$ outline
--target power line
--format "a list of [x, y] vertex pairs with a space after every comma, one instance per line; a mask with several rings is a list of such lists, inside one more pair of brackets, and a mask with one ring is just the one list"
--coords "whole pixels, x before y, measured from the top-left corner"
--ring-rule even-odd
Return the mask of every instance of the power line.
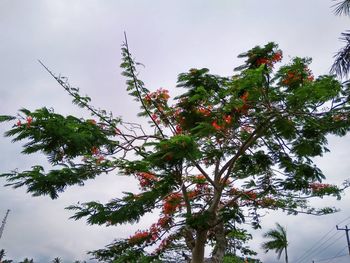
[[[330, 237], [324, 242], [316, 248], [315, 248], [318, 244], [319, 243], [325, 238], [333, 231], [335, 231], [336, 230], [332, 227], [330, 230], [317, 241], [316, 242], [312, 247], [303, 253], [300, 257], [296, 259], [296, 263], [302, 262], [313, 254], [317, 251], [317, 249], [325, 243], [331, 238], [337, 234], [337, 232]], [[349, 219], [350, 219], [350, 216], [346, 218], [338, 223], [336, 224], [338, 225], [344, 222]], [[307, 255], [310, 254], [309, 256]]]
[[340, 255], [344, 250], [346, 250], [347, 246], [344, 247], [337, 253], [335, 257], [341, 256]]
[[[343, 254], [343, 255], [336, 256], [328, 258], [322, 259], [317, 260], [316, 262], [320, 262], [324, 261], [328, 260], [326, 261], [331, 260], [337, 258], [343, 257], [348, 255], [347, 254]], [[345, 248], [347, 248], [346, 246]], [[344, 248], [343, 249], [344, 251]]]
[[350, 256], [350, 243], [349, 232], [350, 230], [346, 224], [345, 228], [339, 228], [337, 224], [336, 226], [337, 230], [345, 230], [346, 234], [348, 248], [349, 254]]
[[[316, 242], [313, 246], [302, 254], [296, 261], [297, 263], [301, 260], [317, 246], [319, 242], [320, 242], [325, 238], [333, 231], [334, 231], [334, 230], [333, 226], [330, 230], [317, 241]], [[338, 223], [339, 224], [340, 224], [349, 219], [350, 219], [350, 216], [346, 218]]]
[[[331, 239], [338, 234], [339, 234], [339, 232], [335, 232], [334, 234], [329, 237], [329, 238], [325, 240], [319, 245], [315, 248], [311, 250], [307, 250], [310, 251], [296, 261], [298, 263], [300, 262], [301, 263], [303, 262], [314, 255], [317, 251]], [[318, 241], [316, 244], [316, 246], [318, 242], [319, 243]], [[329, 231], [328, 233], [330, 233]], [[322, 241], [321, 239], [320, 241]], [[341, 239], [341, 236], [340, 237]]]
[[333, 245], [335, 245], [336, 242], [342, 238], [342, 236], [339, 237], [334, 241], [324, 248], [322, 249], [324, 253], [326, 250], [327, 249]]

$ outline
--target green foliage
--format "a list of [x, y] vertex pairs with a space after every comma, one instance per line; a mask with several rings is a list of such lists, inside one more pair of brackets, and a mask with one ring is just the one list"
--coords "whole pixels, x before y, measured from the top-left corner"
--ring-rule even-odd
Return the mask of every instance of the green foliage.
[[22, 153], [29, 154], [40, 151], [49, 156], [49, 160], [54, 163], [62, 161], [63, 157], [71, 159], [81, 155], [90, 154], [93, 147], [101, 147], [105, 145], [112, 153], [117, 143], [107, 139], [108, 132], [101, 130], [93, 120], [84, 120], [71, 116], [64, 117], [46, 108], [42, 108], [33, 112], [23, 108], [20, 112], [24, 113], [27, 123], [21, 123], [5, 133], [5, 136], [9, 136], [13, 137], [13, 142], [19, 141], [24, 139], [29, 140], [24, 146]]
[[27, 186], [27, 192], [33, 193], [33, 196], [49, 195], [52, 199], [56, 199], [58, 197], [58, 193], [63, 192], [67, 186], [78, 184], [79, 185], [83, 185], [85, 180], [89, 179], [93, 179], [99, 172], [91, 167], [86, 166], [74, 167], [66, 167], [56, 170], [51, 170], [45, 174], [44, 168], [41, 166], [33, 166], [32, 170], [20, 172], [14, 171], [10, 173], [1, 174], [0, 177], [8, 177], [7, 181], [10, 182], [5, 186], [12, 186], [16, 188], [24, 186]]
[[[148, 118], [151, 127], [147, 129], [138, 124], [126, 122], [90, 105], [90, 98], [79, 94], [79, 89], [70, 86], [66, 78], [57, 77], [45, 67], [48, 71], [73, 98], [73, 102], [89, 111], [94, 119], [84, 119], [71, 116], [62, 116], [46, 108], [30, 111], [26, 109], [21, 109], [17, 122], [5, 135], [13, 138], [13, 142], [25, 140], [22, 153], [28, 154], [40, 152], [47, 156], [54, 169], [45, 171], [42, 166], [36, 165], [29, 170], [5, 173], [0, 176], [6, 177], [8, 184], [16, 188], [24, 186], [33, 195], [48, 195], [54, 199], [70, 185], [79, 185], [103, 173], [118, 175], [134, 176], [138, 181], [140, 188], [138, 193], [125, 192], [122, 198], [114, 198], [104, 204], [97, 201], [81, 203], [67, 208], [76, 212], [71, 218], [78, 219], [86, 218], [88, 224], [111, 225], [139, 222], [146, 213], [159, 212], [159, 218], [146, 230], [140, 230], [125, 240], [118, 240], [104, 249], [91, 252], [97, 259], [108, 262], [155, 262], [173, 257], [189, 260], [199, 244], [204, 247], [208, 243], [214, 245], [213, 258], [227, 252], [235, 254], [237, 249], [242, 255], [255, 255], [245, 244], [252, 237], [238, 225], [249, 222], [255, 230], [260, 227], [260, 209], [280, 209], [290, 214], [304, 213], [320, 215], [335, 212], [334, 208], [314, 208], [307, 203], [308, 198], [329, 195], [340, 198], [340, 193], [350, 184], [345, 184], [342, 188], [322, 183], [326, 176], [313, 162], [313, 158], [328, 152], [327, 135], [345, 136], [350, 128], [349, 109], [350, 85], [341, 83], [332, 76], [321, 76], [315, 79], [309, 67], [311, 58], [297, 58], [275, 70], [274, 65], [282, 60], [282, 52], [274, 42], [261, 47], [256, 47], [238, 56], [245, 59], [245, 64], [237, 68], [233, 76], [227, 77], [211, 74], [208, 68], [192, 69], [179, 75], [177, 86], [185, 92], [173, 100], [174, 105], [170, 105], [168, 90], [149, 91], [138, 77], [137, 68], [140, 64], [134, 61], [125, 42], [122, 48], [122, 64], [123, 74], [127, 79], [127, 91], [141, 106], [140, 116]], [[16, 116], [0, 116], [0, 121], [14, 122]], [[230, 255], [225, 256], [224, 262], [239, 262], [238, 258]], [[152, 253], [147, 252], [146, 247], [158, 246]], [[228, 245], [234, 244], [235, 251], [228, 249]], [[204, 235], [205, 241], [198, 240]]]
[[261, 261], [257, 259], [248, 258], [244, 258], [232, 255], [225, 255], [223, 259], [223, 263], [261, 263]]
[[112, 225], [130, 222], [137, 222], [145, 213], [150, 212], [155, 208], [157, 202], [163, 197], [170, 193], [174, 186], [174, 178], [168, 177], [158, 181], [151, 190], [138, 195], [130, 193], [123, 193], [126, 195], [121, 199], [114, 199], [104, 205], [98, 202], [89, 202], [78, 205], [66, 207], [70, 210], [78, 210], [72, 218], [78, 220], [88, 216], [88, 224], [105, 224]]
[[148, 156], [146, 160], [156, 166], [162, 167], [166, 164], [174, 165], [179, 164], [186, 160], [186, 159], [190, 161], [198, 159], [200, 156], [200, 152], [196, 143], [192, 137], [187, 135], [175, 135], [169, 139], [160, 141], [160, 142], [155, 144], [155, 152]]

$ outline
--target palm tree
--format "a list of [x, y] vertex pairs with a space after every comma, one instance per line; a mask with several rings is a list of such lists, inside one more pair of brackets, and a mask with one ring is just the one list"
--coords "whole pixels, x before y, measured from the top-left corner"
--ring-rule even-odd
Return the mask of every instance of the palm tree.
[[5, 256], [5, 251], [6, 250], [2, 249], [0, 251], [0, 263]]
[[273, 250], [277, 253], [277, 257], [279, 260], [284, 249], [285, 255], [285, 262], [288, 263], [288, 259], [287, 248], [288, 244], [286, 232], [286, 229], [280, 225], [281, 224], [276, 223], [276, 229], [271, 229], [263, 235], [265, 238], [269, 238], [272, 240], [267, 241], [262, 244], [262, 248], [265, 249], [266, 254], [269, 250]]
[[[341, 34], [340, 40], [344, 41], [345, 42], [345, 46], [340, 49], [336, 54], [335, 57], [334, 55], [335, 60], [331, 68], [331, 73], [334, 73], [341, 77], [343, 77], [347, 76], [350, 71], [350, 31], [346, 31], [342, 33]], [[334, 13], [337, 15], [345, 15], [350, 16], [350, 0], [343, 0], [333, 5], [334, 9]]]
[[53, 263], [62, 263], [62, 259], [58, 257], [57, 257], [53, 259], [52, 262]]
[[339, 2], [334, 4], [333, 6], [334, 8], [334, 13], [337, 15], [342, 15], [342, 14], [346, 15], [350, 15], [350, 0], [343, 0]]

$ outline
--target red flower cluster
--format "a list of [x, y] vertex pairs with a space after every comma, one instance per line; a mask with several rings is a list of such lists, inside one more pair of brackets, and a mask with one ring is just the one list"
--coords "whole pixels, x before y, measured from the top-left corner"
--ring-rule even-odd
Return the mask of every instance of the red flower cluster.
[[239, 97], [244, 101], [242, 102], [247, 102], [249, 96], [249, 92], [247, 91], [246, 91]]
[[165, 199], [163, 205], [163, 212], [165, 215], [169, 215], [173, 214], [176, 210], [177, 208], [181, 207], [182, 195], [181, 193], [172, 193], [166, 198]]
[[216, 131], [217, 129], [217, 131], [222, 129], [222, 126], [221, 126], [216, 123], [218, 122], [214, 120], [212, 123], [212, 127], [213, 126]]
[[294, 72], [292, 71], [288, 72], [282, 81], [283, 86], [284, 85], [290, 85], [305, 80], [310, 82], [314, 80], [314, 77], [311, 71], [311, 70], [306, 67], [304, 68], [304, 72]]
[[256, 61], [257, 66], [264, 64], [269, 67], [273, 67], [273, 64], [282, 60], [283, 54], [282, 56], [282, 51], [278, 51], [268, 58], [258, 58]]
[[137, 231], [133, 236], [129, 237], [128, 242], [130, 244], [137, 244], [142, 243], [148, 240], [150, 237], [151, 236], [149, 232], [147, 231]]
[[256, 62], [257, 65], [259, 66], [263, 64], [268, 65], [266, 66], [271, 66], [272, 68], [272, 61], [267, 58], [258, 58]]
[[231, 124], [232, 122], [232, 116], [230, 115], [224, 115], [223, 118], [223, 122], [220, 126], [215, 119], [211, 124], [214, 129], [218, 131], [227, 128], [227, 126]]
[[213, 107], [208, 106], [210, 107], [206, 107], [200, 106], [197, 111], [199, 113], [206, 117], [210, 116], [211, 114], [211, 108]]
[[94, 145], [91, 149], [91, 153], [95, 158], [96, 165], [97, 164], [99, 164], [105, 160], [105, 158], [100, 152], [99, 148], [95, 146]]
[[94, 155], [98, 155], [100, 153], [99, 149], [95, 146], [94, 145], [91, 149], [91, 154]]
[[310, 183], [310, 185], [309, 185], [311, 189], [315, 192], [326, 189], [327, 188], [329, 188], [333, 186], [329, 184], [315, 183]]
[[274, 62], [278, 62], [282, 60], [283, 56], [282, 51], [279, 51], [277, 52], [273, 55], [272, 60]]
[[170, 224], [172, 219], [170, 216], [166, 215], [165, 216], [160, 218], [157, 223], [152, 224], [149, 230], [148, 231], [146, 230], [142, 231], [138, 230], [133, 236], [129, 237], [129, 241], [128, 239], [129, 244], [141, 244], [145, 242], [148, 243], [154, 241], [155, 241], [159, 238], [159, 234], [163, 229], [168, 227]]
[[249, 104], [247, 103], [249, 95], [249, 93], [250, 92], [246, 91], [240, 96], [240, 99], [243, 101], [243, 105], [235, 110], [239, 113], [246, 114], [248, 112], [249, 108]]
[[192, 191], [188, 191], [187, 195], [190, 200], [195, 199], [200, 193], [200, 191], [197, 187], [196, 189]]
[[138, 172], [140, 173], [136, 173], [136, 176], [139, 181], [141, 188], [145, 188], [150, 186], [159, 179], [153, 174], [145, 172]]
[[253, 200], [257, 199], [257, 193], [256, 193], [253, 191], [245, 191], [247, 192], [243, 192], [244, 196], [249, 199]]
[[197, 175], [193, 178], [193, 182], [197, 184], [201, 184], [200, 185], [208, 183], [207, 182], [207, 181], [204, 175], [200, 174], [198, 175]]
[[172, 220], [172, 219], [169, 215], [165, 215], [165, 216], [159, 218], [159, 219], [157, 223], [157, 227], [158, 226], [164, 229], [164, 228], [168, 227]]
[[156, 90], [155, 92], [151, 92], [151, 93], [145, 95], [144, 100], [147, 104], [151, 104], [152, 101], [159, 100], [165, 102], [170, 98], [169, 93], [169, 91], [165, 89], [159, 88], [161, 89]]
[[181, 134], [183, 131], [180, 125], [176, 125], [175, 129], [175, 133], [177, 134]]

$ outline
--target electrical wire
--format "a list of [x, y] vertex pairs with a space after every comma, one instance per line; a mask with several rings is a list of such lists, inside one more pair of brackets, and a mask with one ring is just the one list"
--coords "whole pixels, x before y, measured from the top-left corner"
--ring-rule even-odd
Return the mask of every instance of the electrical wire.
[[332, 241], [334, 242], [330, 244], [321, 250], [324, 252], [320, 255], [324, 254], [324, 253], [326, 250], [327, 249], [333, 245], [335, 245], [337, 241], [341, 239], [343, 236], [342, 234], [341, 236], [340, 236], [334, 241]]
[[346, 246], [340, 250], [336, 255], [335, 257], [336, 257], [340, 256], [342, 252], [348, 248], [348, 246]]
[[[330, 239], [338, 233], [339, 232], [337, 232], [330, 237], [325, 241], [323, 242], [319, 245], [317, 244], [319, 243], [325, 238], [332, 232], [336, 230], [335, 229], [333, 226], [330, 230], [317, 241], [316, 242], [312, 247], [303, 253], [300, 257], [296, 259], [296, 263], [301, 263], [304, 261], [317, 251], [319, 247], [320, 247]], [[350, 216], [337, 223], [337, 225], [338, 225], [344, 222], [349, 219], [350, 219]], [[315, 247], [318, 245], [318, 246], [316, 249]], [[310, 254], [309, 256], [307, 255]]]
[[[318, 250], [322, 248], [322, 246], [326, 245], [331, 239], [337, 235], [342, 234], [338, 232], [335, 232], [334, 234], [329, 237], [317, 246], [318, 247], [313, 246], [314, 248], [310, 250], [310, 248], [307, 253], [304, 253], [304, 256], [300, 257], [296, 262], [297, 263], [302, 263], [304, 262], [315, 254]], [[316, 243], [316, 244], [317, 245], [319, 242]], [[320, 241], [322, 241], [321, 239]], [[341, 238], [341, 235], [340, 236]]]
[[[337, 258], [343, 257], [348, 255], [347, 254], [343, 254], [343, 255], [336, 256], [328, 258], [322, 259], [317, 260], [315, 263], [324, 261], [328, 260], [326, 261], [331, 260]], [[342, 252], [344, 249], [343, 247]], [[346, 246], [345, 249], [347, 248]]]

